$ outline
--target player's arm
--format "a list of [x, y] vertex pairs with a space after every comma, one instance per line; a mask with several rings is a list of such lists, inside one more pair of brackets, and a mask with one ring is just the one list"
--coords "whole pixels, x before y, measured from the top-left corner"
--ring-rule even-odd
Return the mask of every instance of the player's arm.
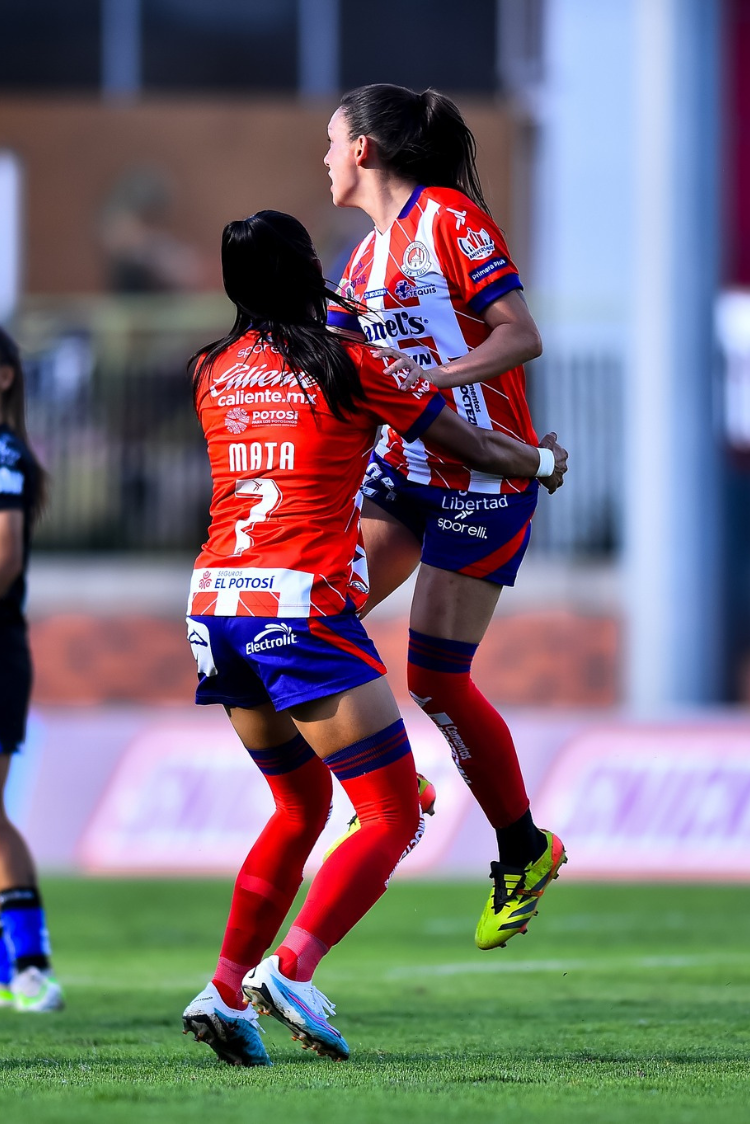
[[415, 368], [409, 356], [394, 349], [382, 348], [383, 352], [392, 356], [394, 361], [387, 369], [388, 373], [405, 373], [407, 377], [403, 385], [405, 390], [421, 376], [427, 378], [440, 390], [484, 381], [538, 357], [542, 352], [541, 337], [521, 291], [517, 288], [489, 304], [480, 314], [490, 329], [490, 335], [473, 350], [453, 361], [431, 368]]
[[489, 304], [480, 314], [491, 331], [487, 339], [465, 355], [445, 364], [423, 371], [438, 388], [450, 388], [478, 382], [489, 379], [539, 357], [542, 352], [542, 342], [539, 332], [521, 291], [516, 289]]
[[0, 597], [4, 597], [23, 570], [23, 530], [24, 512], [19, 509], [13, 508], [0, 511]]
[[567, 470], [567, 451], [558, 444], [556, 433], [549, 433], [541, 440], [539, 448], [526, 444], [499, 432], [479, 428], [470, 424], [450, 409], [444, 408], [421, 435], [423, 440], [441, 445], [468, 466], [495, 475], [509, 477], [538, 477], [551, 494], [562, 484], [564, 475]]
[[553, 492], [561, 485], [563, 476], [567, 469], [567, 452], [558, 443], [556, 433], [546, 434], [538, 448], [496, 431], [482, 429], [467, 422], [448, 407], [442, 395], [422, 379], [413, 389], [406, 389], [398, 373], [394, 376], [387, 375], [383, 365], [384, 348], [360, 348], [357, 358], [366, 401], [360, 408], [371, 411], [376, 424], [384, 422], [392, 426], [407, 442], [422, 439], [442, 446], [466, 465], [497, 476], [530, 478], [539, 477], [548, 491]]

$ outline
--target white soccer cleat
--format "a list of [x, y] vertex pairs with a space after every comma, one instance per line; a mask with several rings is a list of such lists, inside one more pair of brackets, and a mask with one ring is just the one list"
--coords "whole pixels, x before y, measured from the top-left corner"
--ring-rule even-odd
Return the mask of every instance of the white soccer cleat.
[[268, 1066], [272, 1064], [261, 1038], [257, 1015], [251, 1006], [242, 1010], [231, 1008], [223, 1001], [215, 985], [211, 981], [185, 1010], [182, 1017], [184, 1034], [193, 1033], [196, 1041], [206, 1043], [222, 1061], [235, 1066]]
[[36, 967], [28, 967], [15, 975], [11, 982], [10, 988], [13, 998], [13, 1004], [16, 1011], [26, 1013], [43, 1013], [62, 1010], [65, 1005], [61, 986], [49, 969], [43, 970]]
[[322, 1056], [327, 1056], [341, 1061], [349, 1058], [349, 1048], [343, 1037], [328, 1021], [328, 1016], [335, 1014], [335, 1005], [310, 982], [292, 981], [280, 972], [278, 956], [266, 957], [257, 967], [250, 970], [242, 980], [242, 990], [257, 1012], [273, 1016], [290, 1030], [294, 1039], [300, 1041], [304, 1049], [310, 1049]]

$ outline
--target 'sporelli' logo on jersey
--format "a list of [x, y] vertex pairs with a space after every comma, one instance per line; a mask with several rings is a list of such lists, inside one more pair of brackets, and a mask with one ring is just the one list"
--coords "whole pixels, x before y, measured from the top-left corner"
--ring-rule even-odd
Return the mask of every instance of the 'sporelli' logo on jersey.
[[490, 256], [495, 250], [495, 244], [490, 234], [483, 228], [478, 232], [467, 227], [466, 237], [458, 237], [458, 245], [461, 251], [472, 261], [482, 260]]
[[297, 644], [297, 637], [291, 627], [283, 623], [267, 625], [261, 632], [256, 635], [255, 639], [246, 645], [246, 654], [259, 654], [276, 648]]
[[427, 248], [422, 242], [414, 241], [408, 245], [404, 253], [401, 268], [402, 272], [409, 277], [419, 277], [427, 273], [431, 265], [431, 260], [429, 252]]

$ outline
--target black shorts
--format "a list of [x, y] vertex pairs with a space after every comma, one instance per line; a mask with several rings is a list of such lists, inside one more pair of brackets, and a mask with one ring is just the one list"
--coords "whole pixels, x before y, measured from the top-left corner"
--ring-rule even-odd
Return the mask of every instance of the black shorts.
[[22, 624], [0, 625], [0, 754], [14, 754], [24, 742], [32, 679], [32, 667], [26, 626]]

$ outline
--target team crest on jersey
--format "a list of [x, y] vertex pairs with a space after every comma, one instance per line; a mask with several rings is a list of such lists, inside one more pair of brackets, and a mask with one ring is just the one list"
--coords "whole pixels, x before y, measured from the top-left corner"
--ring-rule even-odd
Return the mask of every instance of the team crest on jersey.
[[431, 260], [429, 252], [427, 248], [422, 242], [414, 241], [405, 250], [402, 262], [401, 269], [404, 274], [409, 277], [419, 277], [427, 273], [431, 265]]
[[228, 411], [225, 417], [225, 426], [230, 433], [239, 434], [243, 432], [248, 427], [250, 419], [248, 414], [243, 408], [235, 408]]
[[495, 250], [495, 244], [489, 233], [483, 228], [478, 232], [467, 227], [466, 237], [458, 237], [458, 245], [461, 251], [472, 261], [482, 260], [490, 256]]

